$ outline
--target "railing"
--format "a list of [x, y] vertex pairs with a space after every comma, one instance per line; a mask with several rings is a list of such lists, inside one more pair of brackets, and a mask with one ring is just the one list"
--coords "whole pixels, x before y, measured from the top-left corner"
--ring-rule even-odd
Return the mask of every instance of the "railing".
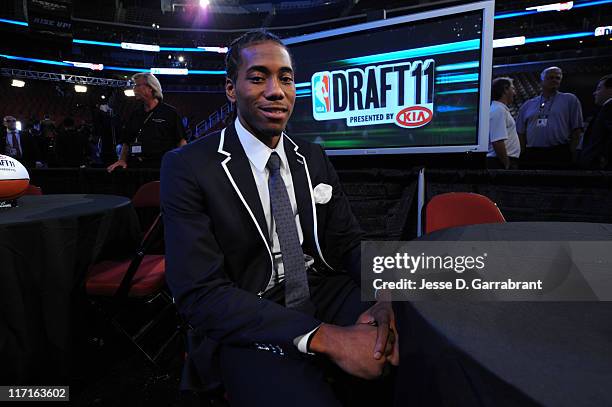
[[195, 137], [198, 138], [205, 134], [209, 130], [218, 124], [226, 119], [234, 109], [234, 105], [226, 102], [219, 110], [214, 112], [209, 117], [196, 125], [195, 130]]

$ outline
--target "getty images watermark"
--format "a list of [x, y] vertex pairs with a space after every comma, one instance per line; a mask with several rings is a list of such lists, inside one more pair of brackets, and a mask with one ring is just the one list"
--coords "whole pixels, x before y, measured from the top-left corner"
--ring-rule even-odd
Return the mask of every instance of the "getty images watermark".
[[510, 242], [506, 241], [472, 242], [442, 242], [415, 241], [411, 242], [362, 242], [362, 300], [375, 300], [384, 294], [385, 298], [397, 301], [442, 300], [492, 301], [612, 301], [612, 241], [569, 242], [565, 241]]

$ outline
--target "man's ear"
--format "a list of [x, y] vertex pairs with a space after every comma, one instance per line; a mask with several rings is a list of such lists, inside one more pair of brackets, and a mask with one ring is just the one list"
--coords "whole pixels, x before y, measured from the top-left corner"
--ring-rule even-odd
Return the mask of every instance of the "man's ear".
[[233, 81], [228, 77], [226, 77], [226, 81], [225, 85], [226, 95], [227, 99], [232, 103], [236, 103], [235, 87]]

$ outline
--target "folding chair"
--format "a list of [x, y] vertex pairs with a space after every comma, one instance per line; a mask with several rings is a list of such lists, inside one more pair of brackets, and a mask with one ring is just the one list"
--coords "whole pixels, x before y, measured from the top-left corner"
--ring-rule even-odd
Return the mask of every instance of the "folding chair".
[[[85, 286], [87, 293], [99, 310], [109, 318], [113, 326], [130, 340], [153, 364], [157, 365], [157, 360], [178, 334], [176, 329], [169, 339], [162, 344], [153, 354], [144, 349], [143, 342], [147, 333], [160, 323], [167, 311], [174, 310], [172, 299], [165, 289], [165, 255], [150, 255], [146, 254], [154, 243], [163, 238], [161, 213], [159, 213], [145, 233], [139, 248], [131, 258], [123, 260], [106, 260], [93, 265], [88, 270]], [[162, 302], [162, 309], [150, 320], [134, 332], [130, 332], [120, 321], [120, 317], [123, 312], [144, 303], [151, 304], [159, 300]], [[159, 182], [155, 181], [144, 185], [138, 190], [133, 199], [135, 207], [159, 207]]]

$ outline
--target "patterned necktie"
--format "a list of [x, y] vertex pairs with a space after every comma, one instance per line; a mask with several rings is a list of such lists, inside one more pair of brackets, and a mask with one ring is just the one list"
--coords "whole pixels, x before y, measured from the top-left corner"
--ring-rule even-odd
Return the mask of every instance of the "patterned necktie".
[[16, 158], [18, 159], [21, 158], [21, 149], [15, 131], [12, 131], [12, 140], [13, 148], [15, 149], [16, 153], [15, 159]]
[[303, 252], [300, 243], [295, 219], [286, 187], [280, 173], [280, 158], [277, 153], [273, 151], [266, 165], [270, 172], [268, 183], [271, 206], [281, 250], [285, 279], [285, 305], [289, 308], [299, 309], [304, 312], [312, 313], [313, 309], [310, 297], [308, 282]]

